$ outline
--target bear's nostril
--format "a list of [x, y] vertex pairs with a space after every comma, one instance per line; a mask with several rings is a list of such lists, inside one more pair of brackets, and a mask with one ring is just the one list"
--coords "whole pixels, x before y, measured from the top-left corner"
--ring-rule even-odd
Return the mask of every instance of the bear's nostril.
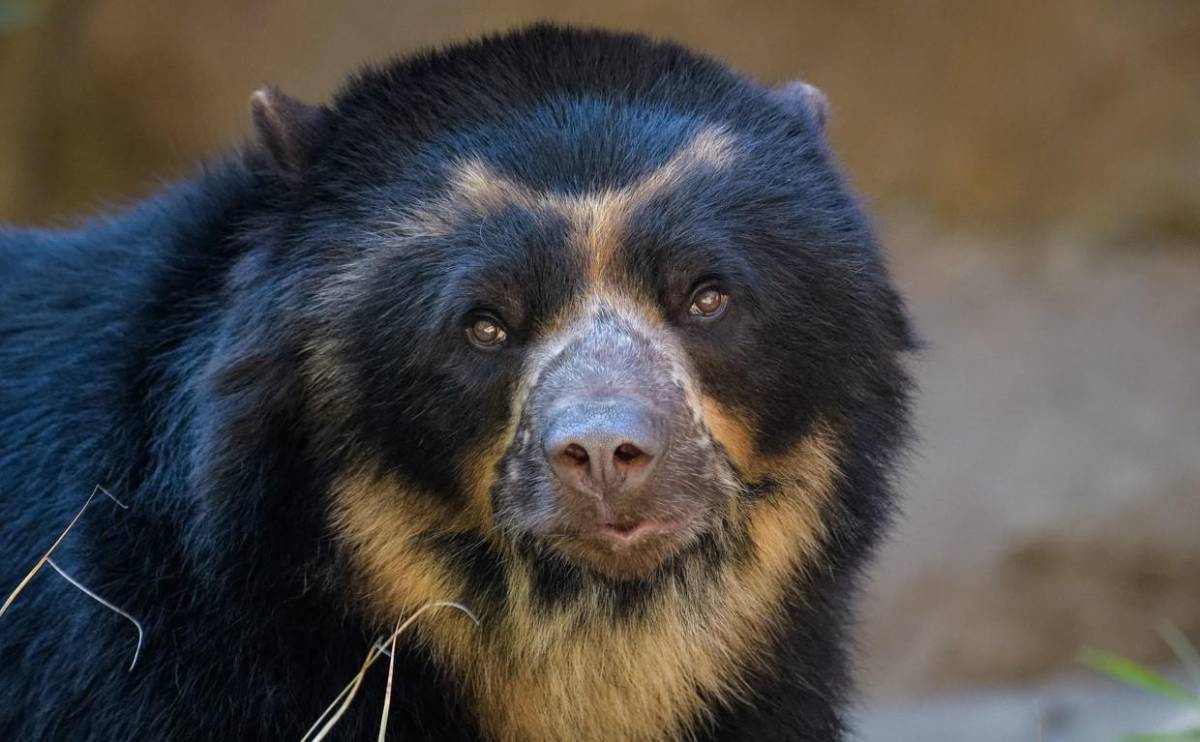
[[571, 443], [565, 447], [560, 455], [565, 459], [565, 463], [572, 463], [576, 465], [586, 465], [589, 461], [589, 456], [586, 450], [581, 446], [575, 443]]
[[632, 464], [645, 457], [643, 451], [633, 444], [627, 442], [618, 446], [614, 453], [615, 459], [622, 464]]

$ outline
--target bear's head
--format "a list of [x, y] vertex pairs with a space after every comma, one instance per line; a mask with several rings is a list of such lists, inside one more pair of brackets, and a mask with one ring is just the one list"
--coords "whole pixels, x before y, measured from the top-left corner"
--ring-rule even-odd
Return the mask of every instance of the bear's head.
[[[625, 37], [537, 29], [364, 72], [327, 108], [306, 107], [271, 89], [257, 94], [253, 106], [260, 144], [254, 161], [280, 184], [275, 211], [258, 229], [274, 247], [246, 270], [275, 275], [299, 361], [295, 393], [312, 434], [306, 445], [328, 475], [323, 512], [364, 613], [386, 626], [430, 601], [455, 600], [478, 612], [482, 625], [427, 621], [420, 639], [470, 687], [498, 736], [608, 735], [623, 729], [677, 730], [712, 698], [735, 693], [745, 670], [765, 648], [808, 571], [852, 572], [890, 510], [887, 477], [905, 430], [908, 384], [901, 357], [912, 345], [907, 320], [868, 225], [824, 144], [824, 101], [803, 83], [768, 89], [678, 47]], [[604, 680], [619, 673], [630, 694]]]

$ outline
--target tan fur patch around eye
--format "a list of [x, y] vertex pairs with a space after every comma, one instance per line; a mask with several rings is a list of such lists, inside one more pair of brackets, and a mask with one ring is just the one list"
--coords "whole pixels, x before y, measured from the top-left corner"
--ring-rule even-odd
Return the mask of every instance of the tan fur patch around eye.
[[345, 477], [334, 486], [331, 499], [333, 527], [348, 547], [368, 586], [367, 596], [375, 611], [403, 615], [435, 600], [458, 600], [462, 589], [451, 572], [421, 546], [422, 534], [430, 532], [450, 532], [469, 529], [471, 524], [447, 507], [439, 507], [432, 500], [392, 479], [358, 472]]
[[754, 472], [759, 463], [755, 460], [754, 436], [751, 424], [711, 396], [705, 395], [702, 399], [704, 423], [715, 441], [722, 447], [734, 465], [743, 476], [757, 478]]
[[560, 208], [567, 213], [573, 227], [572, 241], [582, 254], [589, 282], [596, 286], [607, 272], [621, 238], [621, 234], [627, 214], [634, 202], [632, 195], [626, 191], [610, 191], [563, 203]]
[[[752, 512], [749, 523], [751, 541], [767, 561], [780, 562], [792, 558], [796, 552], [815, 557], [825, 531], [822, 509], [837, 472], [836, 453], [836, 436], [825, 422], [816, 423], [814, 430], [801, 444], [784, 454], [767, 457], [756, 453], [752, 423], [706, 394], [702, 400], [705, 424], [713, 438], [724, 450], [743, 477], [752, 482], [768, 478], [776, 482], [782, 495], [759, 504]], [[792, 497], [787, 493], [816, 493], [821, 496]]]
[[787, 453], [765, 459], [756, 467], [759, 475], [772, 477], [780, 489], [776, 495], [752, 508], [749, 524], [751, 542], [764, 563], [781, 565], [799, 560], [812, 561], [819, 557], [820, 543], [826, 533], [824, 510], [834, 490], [839, 472], [838, 461], [838, 437], [826, 423], [818, 422], [809, 436]]
[[453, 164], [449, 170], [445, 192], [432, 200], [403, 208], [389, 224], [399, 236], [444, 236], [465, 220], [491, 216], [513, 206], [533, 211], [544, 209], [565, 217], [572, 225], [572, 241], [582, 253], [586, 272], [593, 284], [602, 282], [609, 271], [627, 219], [635, 208], [678, 185], [690, 175], [701, 170], [724, 169], [732, 164], [736, 147], [735, 139], [724, 127], [710, 126], [701, 129], [666, 162], [631, 185], [579, 195], [550, 191], [536, 191], [503, 175], [479, 158], [469, 158]]
[[648, 199], [675, 185], [698, 169], [723, 169], [732, 165], [735, 148], [735, 140], [722, 126], [711, 126], [702, 129], [664, 164], [646, 176], [631, 188], [636, 201]]
[[468, 158], [450, 164], [447, 169], [445, 186], [440, 194], [428, 200], [401, 206], [382, 223], [389, 231], [378, 236], [386, 238], [402, 238], [444, 237], [465, 222], [482, 220], [513, 207], [534, 210], [546, 201], [544, 196], [503, 175], [479, 158]]
[[611, 189], [576, 199], [564, 199], [559, 208], [568, 214], [574, 226], [574, 243], [582, 253], [590, 282], [599, 285], [609, 279], [615, 253], [620, 245], [622, 232], [630, 215], [636, 208], [680, 184], [686, 177], [703, 169], [725, 169], [732, 163], [735, 146], [734, 138], [722, 127], [712, 126], [702, 129], [666, 162], [631, 185], [620, 189]]
[[513, 206], [521, 206], [525, 208], [533, 208], [539, 200], [537, 194], [525, 187], [501, 175], [481, 160], [473, 158], [459, 163], [451, 172], [446, 200], [448, 205], [464, 205], [476, 215], [491, 215]]

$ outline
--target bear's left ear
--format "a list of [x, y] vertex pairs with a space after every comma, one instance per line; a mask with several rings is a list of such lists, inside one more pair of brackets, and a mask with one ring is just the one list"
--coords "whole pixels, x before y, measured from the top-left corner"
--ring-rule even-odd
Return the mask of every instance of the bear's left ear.
[[310, 105], [288, 96], [272, 86], [266, 86], [253, 93], [250, 100], [251, 117], [259, 144], [269, 156], [276, 171], [287, 180], [297, 180], [311, 163], [311, 157], [316, 146], [327, 110], [322, 107]]
[[813, 121], [819, 132], [824, 130], [829, 108], [828, 102], [823, 92], [815, 86], [802, 81], [797, 80], [785, 83], [772, 88], [769, 92], [771, 98], [786, 111], [794, 115], [803, 115]]

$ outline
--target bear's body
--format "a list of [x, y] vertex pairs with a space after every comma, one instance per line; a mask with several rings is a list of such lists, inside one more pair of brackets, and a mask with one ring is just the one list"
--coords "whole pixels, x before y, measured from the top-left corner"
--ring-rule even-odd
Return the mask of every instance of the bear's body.
[[[399, 640], [388, 730], [390, 739], [840, 739], [848, 684], [846, 633], [855, 578], [890, 514], [890, 475], [905, 436], [908, 382], [899, 359], [912, 345], [905, 318], [864, 220], [828, 158], [815, 111], [772, 101], [767, 92], [701, 56], [639, 38], [541, 27], [364, 73], [326, 110], [259, 122], [265, 142], [128, 211], [68, 232], [0, 231], [0, 590], [14, 589], [99, 484], [128, 507], [97, 497], [53, 555], [59, 568], [142, 622], [146, 640], [131, 671], [136, 629], [44, 567], [0, 619], [0, 738], [28, 740], [299, 739], [356, 672], [375, 639], [430, 600], [456, 600], [479, 614], [480, 626], [449, 609], [427, 613]], [[748, 276], [724, 320], [729, 351], [714, 352], [690, 329], [672, 329], [704, 400], [697, 424], [743, 492], [716, 525], [635, 578], [598, 574], [500, 520], [521, 509], [502, 473], [523, 439], [508, 410], [526, 393], [519, 361], [503, 354], [536, 346], [594, 281], [658, 317], [663, 278], [689, 269], [647, 257], [664, 241], [697, 242], [722, 272]], [[515, 307], [507, 310], [512, 349], [478, 356], [447, 329], [482, 289], [455, 282], [485, 263]], [[331, 738], [375, 739], [387, 671], [376, 665]], [[594, 244], [617, 205], [622, 236], [593, 271], [565, 254], [581, 223]], [[595, 278], [617, 262], [622, 278]]]

